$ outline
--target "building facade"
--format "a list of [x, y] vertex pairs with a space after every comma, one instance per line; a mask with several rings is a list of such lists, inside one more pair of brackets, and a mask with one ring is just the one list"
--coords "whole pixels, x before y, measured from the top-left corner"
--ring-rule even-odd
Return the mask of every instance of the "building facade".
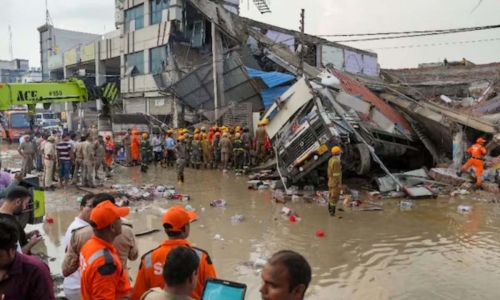
[[29, 61], [25, 59], [14, 59], [12, 60], [0, 60], [0, 82], [7, 83], [14, 83], [18, 82], [18, 76], [23, 73], [29, 70]]

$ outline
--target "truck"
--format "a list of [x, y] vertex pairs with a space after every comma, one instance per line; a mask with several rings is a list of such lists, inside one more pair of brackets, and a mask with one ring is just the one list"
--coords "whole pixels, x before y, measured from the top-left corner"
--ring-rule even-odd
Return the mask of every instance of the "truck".
[[342, 150], [342, 170], [358, 175], [367, 175], [372, 168], [373, 155], [384, 157], [390, 157], [395, 159], [419, 151], [417, 147], [418, 142], [413, 137], [410, 132], [399, 132], [392, 127], [392, 132], [386, 127], [390, 122], [381, 114], [379, 110], [371, 112], [365, 110], [364, 105], [368, 105], [370, 110], [377, 109], [365, 101], [347, 93], [343, 90], [342, 83], [334, 74], [325, 71], [316, 78], [311, 79], [301, 78], [280, 97], [274, 103], [266, 112], [262, 118], [269, 121], [266, 130], [277, 157], [276, 163], [281, 175], [286, 179], [287, 184], [293, 184], [306, 179], [317, 184], [320, 177], [326, 177], [327, 162], [331, 156], [330, 149], [334, 146], [340, 146]]
[[[20, 134], [16, 133], [18, 128], [11, 128], [21, 126], [23, 130], [32, 131], [36, 123], [36, 104], [42, 104], [47, 111], [53, 103], [60, 103], [71, 102], [75, 110], [78, 103], [99, 99], [103, 102], [100, 118], [107, 119], [111, 119], [111, 105], [118, 99], [119, 89], [116, 83], [106, 83], [100, 86], [94, 86], [87, 84], [82, 80], [78, 78], [73, 78], [68, 80], [30, 83], [0, 83], [0, 109], [3, 113], [3, 119], [2, 126], [8, 127], [2, 130], [2, 138], [10, 140], [19, 139]], [[27, 208], [19, 218], [19, 220], [24, 227], [26, 223], [35, 224], [42, 222], [45, 212], [45, 195], [43, 189], [38, 186], [38, 176], [32, 176], [32, 178], [27, 178], [20, 183], [30, 189], [32, 196]], [[10, 110], [13, 106], [17, 110]], [[23, 107], [27, 107], [26, 111]]]
[[[119, 94], [119, 89], [116, 83], [111, 82], [98, 86], [93, 86], [78, 78], [72, 78], [68, 80], [43, 82], [19, 83], [0, 83], [0, 110], [3, 115], [2, 130], [2, 138], [11, 141], [20, 139], [21, 133], [32, 131], [36, 124], [36, 104], [42, 104], [45, 110], [48, 110], [53, 103], [62, 103], [71, 102], [75, 110], [78, 103], [100, 99], [103, 103], [100, 118], [107, 119], [111, 119], [111, 107], [117, 99]], [[19, 107], [26, 107], [25, 110], [19, 110]], [[12, 107], [16, 107], [16, 110], [11, 110]]]

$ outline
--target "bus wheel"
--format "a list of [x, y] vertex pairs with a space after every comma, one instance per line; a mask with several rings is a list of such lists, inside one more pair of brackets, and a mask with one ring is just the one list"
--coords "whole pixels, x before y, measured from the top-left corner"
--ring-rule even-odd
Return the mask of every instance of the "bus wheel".
[[352, 149], [354, 153], [353, 152], [355, 159], [355, 164], [354, 169], [357, 175], [364, 175], [368, 174], [371, 168], [371, 156], [370, 152], [368, 148], [365, 144], [360, 143], [358, 144], [354, 144]]

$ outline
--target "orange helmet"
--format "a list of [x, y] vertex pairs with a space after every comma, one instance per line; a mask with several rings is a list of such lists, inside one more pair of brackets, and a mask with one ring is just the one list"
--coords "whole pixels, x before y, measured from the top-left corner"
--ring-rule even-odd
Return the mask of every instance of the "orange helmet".
[[111, 139], [111, 136], [110, 135], [106, 135], [106, 139], [109, 139], [107, 140]]
[[143, 133], [142, 136], [142, 137], [146, 139], [147, 137], [148, 139], [148, 134], [147, 133]]
[[216, 132], [215, 135], [216, 136], [220, 136], [221, 135], [220, 132]]
[[476, 143], [485, 143], [486, 141], [486, 140], [482, 138], [478, 138], [476, 141]]
[[[199, 134], [195, 133], [197, 134], [194, 134], [194, 139], [197, 140], [199, 139]], [[196, 132], [196, 131], [195, 130], [195, 132]]]
[[132, 135], [136, 135], [137, 133], [134, 129], [132, 132]]
[[194, 132], [196, 134], [198, 134], [200, 131], [197, 127]]
[[341, 153], [341, 148], [338, 146], [334, 146], [333, 148], [332, 146], [331, 152], [333, 155], [337, 155]]
[[181, 134], [178, 138], [178, 140], [181, 140], [179, 141], [184, 140], [184, 136], [182, 135]]
[[202, 138], [205, 139], [207, 138], [207, 134], [205, 132], [203, 135], [202, 133]]

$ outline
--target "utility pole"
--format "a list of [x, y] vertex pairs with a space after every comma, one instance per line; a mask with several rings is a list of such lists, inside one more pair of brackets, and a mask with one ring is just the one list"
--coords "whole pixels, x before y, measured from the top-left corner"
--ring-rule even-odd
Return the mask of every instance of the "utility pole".
[[300, 52], [299, 51], [300, 64], [299, 62], [298, 75], [299, 77], [303, 76], [304, 72], [303, 70], [304, 66], [304, 54], [305, 48], [303, 42], [304, 29], [305, 9], [301, 9], [300, 20], [300, 25], [299, 30], [300, 28], [299, 42], [299, 46], [298, 48]]

